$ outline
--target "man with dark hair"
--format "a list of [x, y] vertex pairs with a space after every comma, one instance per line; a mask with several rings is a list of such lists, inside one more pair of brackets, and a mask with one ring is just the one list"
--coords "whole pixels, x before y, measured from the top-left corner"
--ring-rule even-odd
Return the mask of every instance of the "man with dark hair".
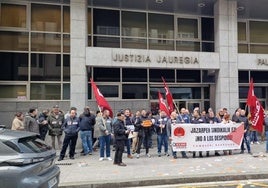
[[39, 134], [39, 125], [37, 119], [37, 114], [38, 112], [36, 108], [30, 108], [28, 114], [26, 114], [24, 121], [25, 129], [26, 131], [33, 132]]
[[122, 156], [124, 151], [125, 141], [127, 140], [127, 136], [129, 132], [129, 130], [127, 130], [124, 124], [125, 116], [123, 112], [119, 112], [118, 114], [117, 112], [117, 119], [115, 123], [113, 124], [115, 140], [115, 151], [114, 164], [120, 166], [126, 166], [126, 164], [122, 162]]
[[84, 109], [84, 111], [80, 116], [79, 118], [80, 122], [80, 134], [82, 142], [83, 150], [84, 151], [83, 155], [88, 155], [86, 154], [92, 155], [92, 150], [93, 152], [92, 145], [92, 132], [94, 128], [95, 120], [95, 116], [90, 113], [90, 109], [87, 105]]
[[64, 157], [68, 146], [70, 143], [70, 147], [69, 154], [70, 159], [74, 159], [75, 149], [78, 136], [78, 133], [80, 129], [79, 124], [79, 119], [76, 115], [76, 110], [70, 110], [70, 114], [69, 117], [67, 117], [63, 125], [62, 124], [62, 128], [64, 131], [65, 135], [62, 148], [59, 159], [57, 160], [59, 161], [63, 160]]
[[46, 109], [42, 111], [43, 112], [39, 114], [38, 120], [39, 126], [39, 130], [40, 136], [42, 140], [45, 140], [46, 134], [47, 136], [48, 128], [48, 122], [47, 120], [49, 112], [49, 109]]

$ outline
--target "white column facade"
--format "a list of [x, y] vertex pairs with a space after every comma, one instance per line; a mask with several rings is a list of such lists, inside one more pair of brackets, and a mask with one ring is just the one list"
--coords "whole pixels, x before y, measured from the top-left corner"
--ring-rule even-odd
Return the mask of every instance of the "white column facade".
[[87, 34], [88, 36], [87, 25], [87, 0], [70, 0], [71, 30], [71, 37], [70, 41], [71, 53], [70, 57], [71, 85], [70, 90], [71, 94], [71, 98], [70, 105], [76, 107], [79, 113], [81, 112], [83, 108], [87, 105], [88, 101], [87, 97], [88, 85], [86, 66], [86, 49], [88, 41]]
[[222, 0], [218, 0], [214, 5], [215, 27], [215, 52], [218, 52], [219, 54], [220, 67], [216, 82], [216, 112], [219, 108], [226, 107], [230, 113], [233, 113], [238, 106], [239, 108], [239, 95], [238, 76], [238, 72], [237, 45], [237, 1]]

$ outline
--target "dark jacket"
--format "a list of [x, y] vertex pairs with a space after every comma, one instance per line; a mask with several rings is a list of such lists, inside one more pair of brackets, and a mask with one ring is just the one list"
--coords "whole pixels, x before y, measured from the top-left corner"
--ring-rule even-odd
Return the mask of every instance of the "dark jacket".
[[77, 117], [73, 117], [75, 118], [68, 117], [65, 121], [63, 125], [62, 124], [62, 129], [63, 129], [66, 136], [74, 136], [78, 135], [79, 129], [80, 131], [79, 122], [79, 118]]
[[49, 135], [51, 136], [55, 136], [62, 135], [62, 130], [61, 128], [64, 122], [64, 117], [63, 113], [60, 113], [57, 115], [52, 112], [48, 117], [48, 121]]
[[96, 123], [95, 118], [95, 116], [91, 114], [87, 114], [83, 113], [79, 118], [80, 122], [79, 124], [81, 132], [82, 131], [93, 131], [95, 123]]
[[115, 140], [127, 140], [127, 134], [125, 133], [126, 131], [126, 127], [124, 126], [124, 122], [122, 120], [118, 119], [117, 119], [115, 123], [113, 125]]
[[[168, 117], [159, 117], [161, 118], [157, 119], [155, 126], [156, 128], [156, 132], [158, 135], [163, 134], [167, 134], [167, 129]], [[163, 128], [158, 127], [160, 126], [160, 125], [161, 124], [166, 126]]]
[[247, 117], [245, 116], [239, 116], [237, 123], [242, 122], [244, 122], [244, 130], [249, 130], [249, 122]]

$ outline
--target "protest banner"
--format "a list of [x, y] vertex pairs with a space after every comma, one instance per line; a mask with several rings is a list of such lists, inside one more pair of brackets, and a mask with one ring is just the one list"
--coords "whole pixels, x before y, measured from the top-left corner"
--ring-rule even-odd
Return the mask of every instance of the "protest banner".
[[204, 151], [221, 150], [225, 150], [240, 149], [243, 137], [244, 131], [244, 123], [231, 123], [225, 124], [219, 123], [217, 124], [175, 124], [171, 125], [171, 135], [172, 139], [171, 144], [173, 151]]

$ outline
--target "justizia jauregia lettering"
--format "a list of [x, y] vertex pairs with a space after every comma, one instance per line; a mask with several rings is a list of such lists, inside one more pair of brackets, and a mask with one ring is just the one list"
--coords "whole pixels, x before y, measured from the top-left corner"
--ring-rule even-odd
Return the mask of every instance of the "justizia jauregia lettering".
[[129, 54], [121, 54], [115, 53], [117, 54], [113, 54], [112, 59], [115, 62], [130, 62], [147, 63], [151, 63], [152, 61], [152, 60], [155, 60], [158, 63], [163, 63], [168, 64], [166, 63], [175, 64], [198, 64], [199, 62], [197, 58], [196, 57], [192, 57], [172, 56], [157, 56], [154, 58], [156, 59], [152, 59], [149, 55]]

